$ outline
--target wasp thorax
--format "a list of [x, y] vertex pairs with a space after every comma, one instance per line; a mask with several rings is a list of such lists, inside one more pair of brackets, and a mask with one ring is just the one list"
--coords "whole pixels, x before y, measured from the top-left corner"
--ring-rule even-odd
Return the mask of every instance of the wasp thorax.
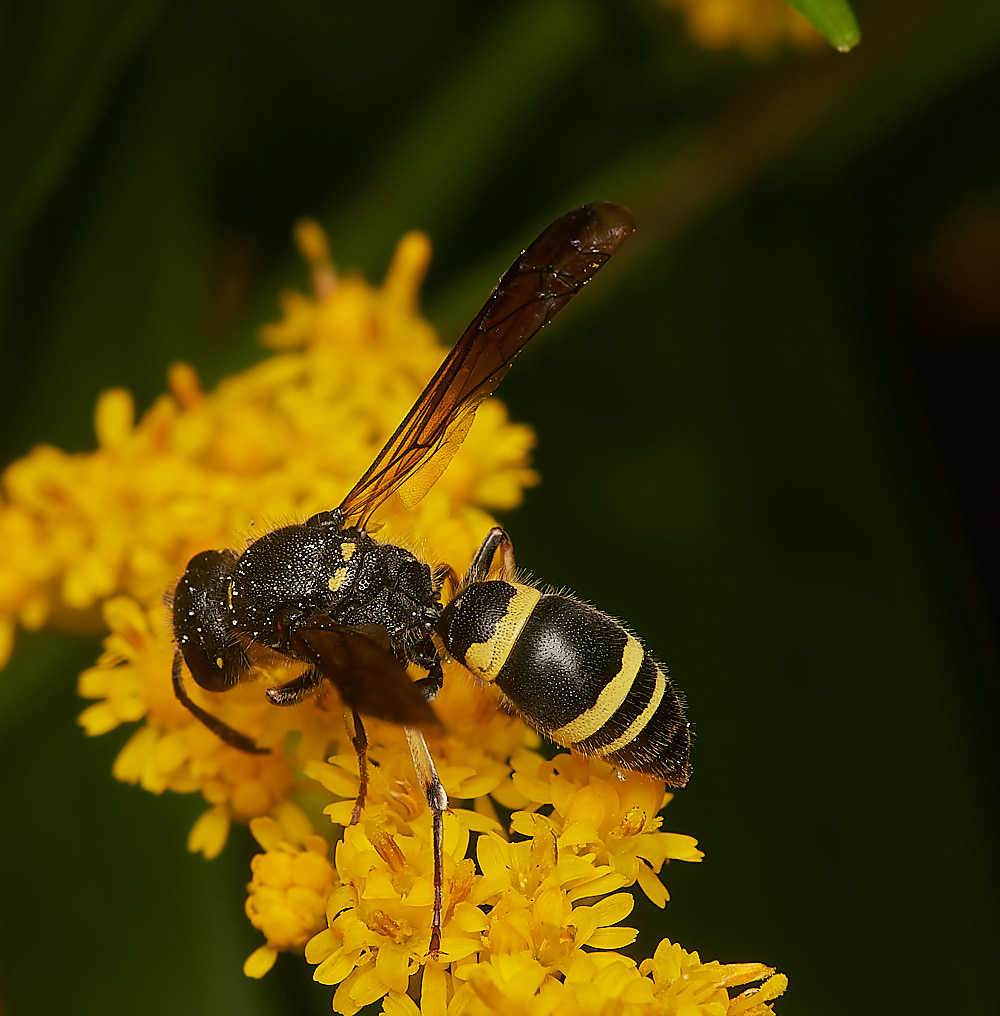
[[340, 534], [335, 530], [301, 524], [281, 528], [261, 537], [244, 552], [234, 570], [230, 591], [231, 608], [241, 627], [259, 642], [279, 649], [284, 634], [296, 621], [330, 609], [351, 589], [353, 574], [362, 558], [352, 551], [350, 557], [354, 564], [344, 559]]

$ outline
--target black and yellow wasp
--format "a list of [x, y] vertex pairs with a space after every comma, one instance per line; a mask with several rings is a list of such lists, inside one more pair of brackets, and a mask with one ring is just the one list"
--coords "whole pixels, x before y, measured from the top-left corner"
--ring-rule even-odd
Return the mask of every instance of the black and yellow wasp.
[[[521, 349], [591, 278], [635, 228], [631, 213], [610, 201], [581, 206], [556, 220], [517, 258], [368, 470], [337, 508], [267, 533], [242, 550], [206, 550], [191, 559], [172, 596], [172, 619], [176, 644], [172, 681], [177, 698], [226, 743], [249, 753], [264, 750], [191, 700], [181, 679], [184, 664], [197, 684], [210, 691], [226, 691], [248, 676], [260, 646], [306, 665], [292, 681], [265, 691], [276, 706], [299, 703], [327, 680], [335, 685], [351, 718], [362, 781], [352, 819], [359, 820], [367, 790], [366, 739], [360, 713], [403, 725], [434, 818], [435, 902], [429, 951], [436, 955], [440, 945], [443, 813], [449, 805], [420, 730], [440, 726], [430, 705], [443, 684], [442, 651], [500, 690], [503, 702], [556, 743], [679, 786], [687, 783], [690, 736], [682, 702], [664, 670], [629, 631], [601, 611], [566, 595], [547, 593], [515, 580], [511, 542], [501, 528], [491, 529], [461, 581], [447, 564], [434, 569], [403, 548], [375, 540], [367, 532], [374, 515], [394, 495], [403, 505], [414, 505], [440, 476], [468, 431], [478, 404], [495, 390]], [[405, 668], [411, 662], [427, 674], [412, 681]], [[447, 583], [454, 590], [444, 607], [441, 592]], [[489, 577], [499, 553], [498, 576]]]

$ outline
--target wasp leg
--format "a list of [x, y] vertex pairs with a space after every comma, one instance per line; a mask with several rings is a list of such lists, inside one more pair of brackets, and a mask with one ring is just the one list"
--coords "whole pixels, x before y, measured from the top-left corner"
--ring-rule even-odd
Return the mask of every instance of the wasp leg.
[[512, 543], [509, 537], [501, 527], [493, 527], [484, 539], [459, 586], [460, 591], [475, 583], [486, 581], [493, 563], [494, 557], [499, 549], [502, 555], [500, 577], [505, 581], [512, 581], [515, 573], [515, 567]]
[[271, 704], [279, 706], [291, 706], [300, 703], [313, 695], [324, 680], [323, 674], [315, 667], [311, 667], [297, 677], [279, 686], [267, 689], [264, 693]]
[[357, 711], [351, 711], [351, 719], [348, 718], [348, 710], [344, 709], [344, 715], [345, 723], [358, 759], [359, 771], [359, 791], [352, 812], [350, 824], [355, 825], [359, 823], [365, 804], [368, 787], [368, 770], [367, 753], [368, 743], [365, 729], [360, 716]]
[[407, 650], [407, 658], [428, 672], [428, 676], [413, 682], [427, 703], [432, 703], [443, 686], [444, 678], [442, 666], [439, 654], [431, 638], [427, 637], [415, 646]]
[[434, 589], [440, 591], [447, 583], [453, 596], [459, 585], [459, 577], [457, 573], [451, 565], [446, 563], [442, 563], [437, 565], [433, 570], [432, 577]]
[[223, 721], [198, 705], [189, 697], [182, 678], [183, 655], [178, 648], [175, 652], [172, 668], [172, 680], [174, 692], [177, 698], [195, 717], [224, 742], [232, 747], [249, 754], [268, 754], [270, 749], [257, 746], [253, 739], [231, 727]]
[[[448, 798], [439, 777], [425, 739], [419, 728], [405, 725], [404, 729], [417, 777], [423, 787], [432, 817], [434, 869], [433, 873], [434, 895], [429, 954], [432, 959], [437, 960], [440, 949], [443, 899], [443, 814], [448, 808]], [[407, 651], [408, 658], [428, 671], [428, 676], [413, 682], [428, 703], [433, 702], [443, 685], [444, 676], [440, 658], [431, 638], [428, 637]]]
[[417, 776], [423, 787], [432, 816], [434, 867], [433, 876], [434, 898], [429, 949], [429, 957], [436, 961], [440, 953], [443, 897], [443, 814], [448, 808], [448, 798], [439, 778], [431, 755], [423, 735], [419, 729], [405, 726], [404, 730]]

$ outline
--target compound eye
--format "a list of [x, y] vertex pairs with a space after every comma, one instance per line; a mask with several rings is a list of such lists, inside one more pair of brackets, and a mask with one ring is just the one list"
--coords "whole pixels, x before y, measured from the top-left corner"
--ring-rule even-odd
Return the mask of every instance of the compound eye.
[[205, 690], [213, 692], [219, 692], [224, 691], [231, 686], [231, 682], [227, 682], [224, 673], [220, 670], [205, 668], [191, 669], [192, 677], [199, 686]]
[[211, 659], [202, 648], [191, 644], [182, 647], [182, 654], [194, 681], [203, 689], [213, 692], [223, 692], [234, 686], [248, 667], [248, 662], [241, 648], [237, 647], [227, 647], [218, 657]]

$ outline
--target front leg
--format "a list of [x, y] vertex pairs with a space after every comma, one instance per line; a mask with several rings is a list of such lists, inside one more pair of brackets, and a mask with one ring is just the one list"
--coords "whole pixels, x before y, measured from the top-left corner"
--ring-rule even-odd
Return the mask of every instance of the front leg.
[[214, 715], [201, 707], [191, 699], [184, 685], [182, 675], [183, 658], [181, 650], [175, 650], [172, 668], [172, 680], [175, 696], [195, 717], [224, 742], [232, 747], [249, 754], [267, 754], [270, 749], [258, 747], [252, 738], [236, 730]]
[[315, 694], [319, 686], [325, 678], [317, 667], [310, 667], [297, 677], [281, 685], [266, 690], [265, 695], [271, 704], [279, 706], [290, 706], [298, 704]]

